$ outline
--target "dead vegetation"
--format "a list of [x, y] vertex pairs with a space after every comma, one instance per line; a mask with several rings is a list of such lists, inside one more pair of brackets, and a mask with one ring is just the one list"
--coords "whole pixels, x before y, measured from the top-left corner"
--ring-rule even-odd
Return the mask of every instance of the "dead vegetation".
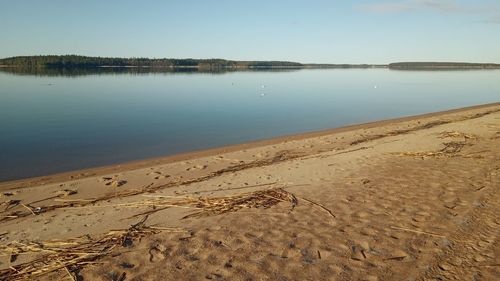
[[135, 202], [111, 205], [107, 205], [103, 207], [130, 207], [134, 208], [147, 207], [151, 207], [152, 209], [135, 215], [132, 217], [139, 217], [144, 215], [148, 215], [170, 208], [175, 207], [191, 209], [196, 211], [183, 217], [183, 219], [197, 217], [201, 217], [218, 215], [230, 212], [235, 212], [241, 209], [258, 208], [268, 208], [282, 202], [290, 203], [292, 210], [298, 203], [297, 198], [292, 194], [280, 188], [275, 188], [233, 195], [218, 197], [201, 197], [197, 198], [172, 196], [157, 196], [151, 195], [152, 199]]
[[479, 118], [489, 114], [494, 113], [500, 111], [499, 109], [495, 109], [484, 112], [468, 116], [464, 116], [460, 118], [453, 119], [447, 120], [442, 120], [434, 121], [406, 129], [401, 129], [390, 131], [384, 134], [380, 134], [368, 136], [361, 139], [356, 140], [350, 143], [352, 145], [356, 145], [362, 143], [379, 139], [390, 136], [394, 136], [398, 135], [435, 127], [441, 125], [448, 124], [448, 123], [464, 121], [466, 120]]
[[462, 142], [452, 141], [453, 142], [449, 142], [443, 143], [444, 147], [441, 149], [437, 151], [419, 152], [409, 152], [395, 153], [400, 156], [420, 157], [424, 159], [424, 158], [431, 157], [441, 158], [446, 157], [453, 157], [460, 156], [459, 153], [467, 144], [466, 142]]
[[351, 145], [355, 145], [366, 142], [375, 140], [380, 139], [385, 137], [394, 136], [420, 130], [427, 129], [440, 125], [451, 123], [453, 121], [433, 121], [435, 122], [431, 122], [421, 125], [417, 126], [407, 129], [402, 129], [386, 132], [388, 133], [368, 136], [364, 138], [356, 140], [350, 143]]
[[29, 254], [28, 261], [31, 256], [31, 260], [17, 265], [12, 265], [8, 269], [0, 270], [0, 280], [7, 280], [11, 281], [24, 280], [31, 280], [46, 274], [62, 270], [66, 271], [73, 280], [77, 280], [75, 272], [87, 264], [92, 263], [110, 253], [117, 247], [128, 247], [132, 246], [134, 242], [144, 236], [157, 233], [162, 231], [175, 232], [184, 232], [184, 229], [174, 228], [162, 228], [149, 226], [145, 226], [146, 216], [139, 222], [131, 226], [129, 229], [112, 231], [100, 237], [93, 239], [89, 236], [85, 236], [66, 240], [56, 240], [41, 242], [26, 242], [26, 243], [14, 241], [6, 245], [0, 246], [0, 255], [9, 257], [10, 262], [13, 263], [21, 256]]
[[282, 202], [290, 203], [292, 210], [298, 203], [297, 198], [292, 194], [280, 188], [274, 188], [235, 195], [210, 198], [195, 198], [160, 196], [153, 199], [137, 202], [121, 204], [118, 206], [127, 207], [137, 207], [152, 206], [152, 210], [135, 215], [134, 217], [145, 216], [139, 223], [132, 225], [129, 229], [112, 231], [97, 239], [92, 239], [89, 235], [73, 239], [63, 240], [56, 240], [41, 242], [19, 242], [15, 241], [8, 244], [0, 246], [0, 255], [8, 258], [11, 263], [15, 262], [22, 255], [31, 255], [36, 257], [32, 260], [0, 271], [0, 280], [28, 280], [54, 271], [65, 270], [74, 280], [73, 272], [77, 272], [81, 267], [107, 255], [116, 247], [130, 247], [134, 241], [148, 235], [154, 234], [161, 231], [180, 232], [185, 231], [177, 228], [160, 228], [144, 225], [148, 215], [171, 207], [191, 208], [197, 211], [182, 217], [187, 218], [210, 216], [233, 212], [247, 208], [268, 208]]
[[[33, 206], [34, 202], [24, 204], [24, 208], [19, 200], [12, 200], [2, 203], [5, 207], [0, 213], [0, 222], [24, 217], [32, 215], [36, 215], [61, 208], [78, 207], [90, 206], [96, 203], [106, 201], [115, 198], [122, 198], [146, 193], [150, 193], [160, 189], [191, 184], [208, 180], [224, 174], [240, 171], [251, 168], [258, 167], [267, 166], [304, 156], [304, 154], [287, 151], [279, 151], [273, 157], [235, 165], [212, 172], [207, 175], [200, 177], [183, 181], [173, 181], [165, 184], [157, 185], [149, 184], [139, 189], [133, 189], [110, 193], [104, 196], [98, 198], [81, 200], [77, 199], [56, 199], [57, 204], [42, 206]], [[52, 199], [59, 196], [57, 196], [45, 199]]]
[[292, 194], [282, 189], [279, 188], [275, 189], [270, 189], [252, 192], [238, 195], [212, 198], [197, 199], [197, 200], [191, 203], [194, 207], [200, 210], [186, 216], [183, 218], [210, 216], [222, 214], [230, 212], [234, 212], [246, 208], [268, 208], [282, 202], [290, 203], [292, 210], [298, 203], [297, 198]]
[[446, 138], [464, 138], [464, 140], [470, 139], [473, 140], [479, 139], [478, 138], [477, 136], [472, 134], [468, 134], [456, 131], [446, 131], [439, 134], [439, 138], [443, 139]]

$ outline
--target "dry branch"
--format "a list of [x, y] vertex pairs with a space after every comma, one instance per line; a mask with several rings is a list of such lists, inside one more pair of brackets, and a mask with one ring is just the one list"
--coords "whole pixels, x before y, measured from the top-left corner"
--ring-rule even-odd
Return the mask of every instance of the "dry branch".
[[297, 197], [307, 202], [320, 208], [324, 211], [328, 213], [332, 218], [336, 218], [336, 217], [331, 210], [330, 210], [323, 205], [319, 203], [313, 201], [306, 198], [301, 197]]
[[129, 229], [112, 231], [105, 235], [96, 239], [90, 239], [86, 236], [65, 240], [54, 240], [42, 242], [28, 242], [24, 243], [15, 241], [8, 244], [0, 246], [0, 256], [16, 256], [29, 254], [36, 255], [34, 259], [28, 262], [12, 266], [8, 269], [0, 270], [0, 280], [18, 281], [19, 280], [31, 280], [36, 277], [60, 270], [67, 270], [69, 275], [74, 277], [71, 272], [110, 253], [116, 246], [128, 247], [137, 239], [146, 235], [157, 233], [161, 231], [167, 231], [178, 232], [182, 229], [170, 228], [147, 227], [145, 224], [146, 217], [138, 223], [132, 225]]

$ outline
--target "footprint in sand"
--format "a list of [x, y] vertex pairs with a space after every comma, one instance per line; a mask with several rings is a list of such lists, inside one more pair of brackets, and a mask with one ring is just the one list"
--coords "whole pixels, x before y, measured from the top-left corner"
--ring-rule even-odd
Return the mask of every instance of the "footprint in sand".
[[367, 236], [372, 237], [376, 236], [377, 232], [378, 234], [377, 230], [376, 230], [372, 228], [365, 228], [360, 231], [360, 234]]
[[209, 166], [206, 165], [197, 165], [186, 169], [186, 171], [198, 170], [205, 169]]
[[0, 193], [0, 197], [9, 197], [14, 195], [14, 193], [10, 192], [2, 192], [4, 193]]
[[152, 175], [155, 180], [164, 179], [168, 178], [171, 176], [169, 175], [163, 175], [162, 172], [158, 171], [154, 171], [154, 172], [147, 173], [146, 175]]
[[60, 190], [56, 191], [56, 194], [61, 197], [65, 197], [76, 194], [78, 193], [76, 189], [62, 189], [64, 190]]
[[389, 258], [388, 256], [387, 260], [394, 260], [401, 261], [407, 258], [408, 256], [409, 255], [405, 252], [401, 250], [397, 249], [396, 249], [391, 252]]
[[157, 262], [161, 261], [165, 259], [165, 257], [162, 253], [161, 250], [156, 247], [149, 249], [150, 258], [150, 262]]
[[120, 179], [113, 180], [113, 178], [109, 177], [104, 177], [103, 176], [102, 181], [104, 181], [106, 186], [107, 186], [119, 187], [124, 185], [128, 182], [125, 180], [118, 180]]
[[168, 254], [167, 251], [168, 250], [167, 247], [159, 242], [154, 242], [150, 247], [149, 253], [150, 255], [150, 262], [157, 262], [165, 259]]
[[351, 258], [352, 259], [357, 261], [361, 261], [365, 259], [366, 259], [366, 257], [365, 250], [360, 247], [360, 246], [355, 245], [350, 249], [352, 249]]
[[111, 177], [103, 177], [97, 181], [102, 182], [110, 181], [114, 178]]
[[114, 180], [114, 181], [107, 183], [106, 184], [106, 185], [110, 185], [115, 187], [119, 187], [126, 184], [128, 182], [124, 180]]
[[74, 187], [78, 186], [80, 183], [81, 182], [75, 181], [77, 182], [73, 182], [69, 184], [69, 186]]

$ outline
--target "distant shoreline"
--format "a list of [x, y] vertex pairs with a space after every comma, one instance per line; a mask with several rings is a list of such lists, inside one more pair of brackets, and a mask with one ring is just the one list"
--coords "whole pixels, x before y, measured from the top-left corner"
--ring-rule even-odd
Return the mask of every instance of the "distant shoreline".
[[231, 67], [221, 66], [215, 67], [193, 66], [140, 66], [126, 65], [122, 66], [104, 65], [84, 67], [78, 66], [52, 67], [54, 66], [38, 66], [14, 65], [0, 65], [0, 69], [5, 69], [20, 70], [20, 73], [29, 73], [34, 71], [55, 70], [65, 71], [80, 70], [89, 71], [103, 69], [129, 69], [152, 70], [160, 71], [165, 70], [173, 71], [190, 70], [204, 72], [217, 72], [253, 70], [307, 70], [330, 69], [386, 69], [400, 71], [426, 71], [481, 70], [496, 70], [500, 69], [500, 65], [492, 64], [472, 64], [464, 66], [443, 65], [439, 66], [426, 65], [404, 66], [405, 67], [386, 65], [347, 65], [343, 64], [337, 65], [305, 64], [302, 66], [244, 66]]
[[86, 66], [54, 66], [38, 65], [34, 66], [28, 65], [0, 65], [0, 68], [38, 68], [61, 69], [82, 69], [115, 68], [133, 68], [156, 69], [226, 69], [230, 70], [253, 69], [331, 69], [364, 68], [362, 69], [371, 68], [388, 68], [388, 65], [365, 65], [337, 64], [304, 64], [300, 66], [282, 66], [278, 65], [262, 66], [257, 65], [255, 66], [219, 66], [212, 68], [204, 66], [194, 65], [183, 66], [183, 65], [178, 66], [174, 65], [162, 66], [138, 65], [108, 65]]
[[386, 64], [332, 64], [310, 63], [303, 63], [288, 61], [240, 61], [220, 59], [194, 59], [190, 58], [184, 59], [160, 58], [122, 58], [100, 57], [91, 57], [74, 55], [54, 56], [51, 55], [47, 56], [24, 56], [12, 57], [0, 59], [0, 67], [17, 68], [26, 68], [31, 69], [35, 68], [68, 69], [116, 68], [184, 69], [191, 69], [214, 70], [222, 69], [226, 70], [253, 69], [332, 69], [355, 68], [387, 68], [397, 70], [434, 70], [479, 69], [500, 69], [500, 64], [494, 63], [441, 62], [397, 62]]
[[388, 65], [388, 68], [398, 70], [460, 70], [465, 69], [463, 70], [484, 69], [500, 69], [500, 64], [490, 63], [473, 63], [451, 62], [400, 62], [396, 63], [392, 63]]

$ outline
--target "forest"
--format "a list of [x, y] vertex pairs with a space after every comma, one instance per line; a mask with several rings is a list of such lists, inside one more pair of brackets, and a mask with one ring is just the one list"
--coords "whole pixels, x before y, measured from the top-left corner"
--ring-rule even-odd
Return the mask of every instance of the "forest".
[[397, 63], [392, 63], [387, 66], [391, 69], [400, 70], [452, 70], [475, 69], [500, 69], [500, 64], [488, 63], [472, 63], [450, 62], [399, 62]]
[[108, 67], [132, 67], [183, 68], [206, 68], [210, 69], [225, 68], [272, 68], [276, 67], [283, 68], [300, 68], [304, 66], [300, 63], [284, 61], [235, 61], [220, 59], [189, 59], [143, 58], [122, 58], [100, 57], [93, 57], [74, 55], [64, 55], [60, 56], [52, 55], [46, 56], [20, 56], [0, 59], [0, 65], [6, 66], [36, 68], [40, 67], [55, 68], [85, 68]]

